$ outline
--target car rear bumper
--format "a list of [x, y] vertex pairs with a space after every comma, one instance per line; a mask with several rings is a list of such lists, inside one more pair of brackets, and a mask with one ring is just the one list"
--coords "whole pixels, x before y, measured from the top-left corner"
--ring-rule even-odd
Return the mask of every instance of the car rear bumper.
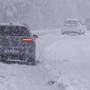
[[15, 54], [0, 54], [0, 61], [5, 61], [9, 62], [7, 61], [15, 62], [19, 62], [20, 60], [24, 60], [25, 62], [25, 55]]
[[0, 54], [0, 62], [9, 63], [18, 63], [27, 64], [29, 62], [35, 61], [35, 57], [34, 59], [33, 55], [25, 55], [15, 54], [17, 55], [13, 54]]
[[24, 63], [28, 63], [27, 62], [28, 57], [31, 61], [31, 59], [34, 60], [35, 60], [35, 54], [34, 51], [35, 53], [35, 48], [28, 48], [30, 47], [26, 48], [28, 47], [24, 48], [26, 47], [22, 48], [12, 48], [14, 47], [8, 48], [9, 47], [5, 48], [0, 47], [0, 61], [3, 62], [19, 62], [20, 64], [20, 62]]

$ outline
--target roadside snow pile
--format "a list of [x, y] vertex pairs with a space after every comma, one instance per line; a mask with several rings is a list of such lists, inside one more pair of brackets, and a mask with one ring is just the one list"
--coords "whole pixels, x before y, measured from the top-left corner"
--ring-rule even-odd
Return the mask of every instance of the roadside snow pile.
[[[60, 38], [60, 33], [56, 32], [55, 33], [55, 29], [54, 31], [51, 30], [52, 33], [50, 33], [50, 30], [46, 30], [48, 31], [36, 31], [36, 33], [33, 31], [33, 33], [37, 34], [38, 35], [37, 33], [42, 34], [44, 35], [38, 36], [40, 37], [36, 39], [36, 52], [37, 56], [36, 54], [37, 58], [38, 59], [40, 60], [41, 56], [44, 51], [44, 49], [52, 44], [57, 40], [58, 40], [59, 36]], [[47, 34], [46, 35], [46, 33], [47, 33]], [[43, 58], [42, 59], [43, 61]]]
[[61, 31], [59, 30], [61, 29], [43, 29], [41, 30], [31, 30], [32, 33], [37, 35], [40, 36], [46, 36], [44, 35], [48, 36], [47, 35], [55, 34]]
[[44, 58], [43, 65], [48, 71], [49, 73], [50, 71], [54, 80], [55, 78], [56, 83], [54, 85], [59, 87], [59, 88], [63, 87], [64, 88], [60, 90], [90, 90], [90, 69], [89, 71], [90, 65], [90, 40], [85, 36], [61, 36], [59, 41], [58, 39], [56, 42], [49, 46], [44, 49], [43, 58]]
[[[83, 59], [81, 59], [80, 58], [82, 58], [82, 54], [86, 55], [85, 54], [87, 53], [89, 55], [87, 51], [87, 50], [90, 51], [89, 44], [90, 46], [90, 42], [87, 42], [85, 37], [80, 37], [76, 36], [78, 37], [68, 36], [66, 37], [61, 37], [60, 40], [54, 41], [56, 42], [51, 45], [45, 48], [45, 52], [47, 56], [46, 58], [51, 60], [52, 61], [58, 61], [59, 60], [60, 61], [69, 59], [70, 60], [74, 59], [75, 62], [77, 58], [78, 60], [78, 58], [81, 60]], [[83, 53], [81, 53], [82, 51]]]

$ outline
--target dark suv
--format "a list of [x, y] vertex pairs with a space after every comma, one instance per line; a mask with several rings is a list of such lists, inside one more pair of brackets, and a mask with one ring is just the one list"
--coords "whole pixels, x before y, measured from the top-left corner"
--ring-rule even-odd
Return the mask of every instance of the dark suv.
[[11, 25], [7, 25], [3, 24], [5, 25], [0, 25], [0, 61], [2, 62], [9, 63], [16, 62], [20, 64], [34, 65], [36, 61], [35, 60], [35, 50], [36, 46], [35, 43], [35, 39], [31, 33], [28, 27], [24, 25], [13, 25], [9, 24]]

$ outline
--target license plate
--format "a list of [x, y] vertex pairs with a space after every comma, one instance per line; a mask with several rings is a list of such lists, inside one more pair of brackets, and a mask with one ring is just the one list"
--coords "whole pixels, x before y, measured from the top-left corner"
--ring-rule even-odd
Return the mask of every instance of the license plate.
[[12, 49], [8, 49], [4, 50], [4, 53], [18, 53], [18, 50]]
[[18, 59], [7, 59], [7, 61], [21, 61]]

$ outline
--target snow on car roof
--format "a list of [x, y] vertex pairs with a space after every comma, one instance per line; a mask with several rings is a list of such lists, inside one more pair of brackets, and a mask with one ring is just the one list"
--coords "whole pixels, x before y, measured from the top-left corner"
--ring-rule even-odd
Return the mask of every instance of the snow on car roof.
[[79, 19], [69, 18], [69, 19], [64, 20], [66, 21], [81, 21]]
[[28, 27], [28, 25], [27, 24], [15, 23], [0, 23], [0, 26], [21, 26]]

